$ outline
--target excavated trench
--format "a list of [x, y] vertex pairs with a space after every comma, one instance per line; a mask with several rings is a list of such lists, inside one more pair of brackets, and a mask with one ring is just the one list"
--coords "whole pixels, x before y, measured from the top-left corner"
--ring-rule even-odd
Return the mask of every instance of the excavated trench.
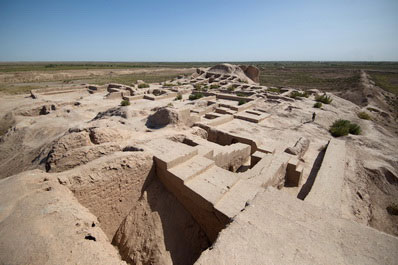
[[90, 177], [93, 183], [86, 183], [84, 179], [76, 179], [70, 187], [81, 204], [88, 208], [98, 218], [100, 225], [114, 246], [118, 249], [122, 259], [131, 264], [193, 264], [204, 250], [209, 247], [210, 243], [206, 235], [191, 215], [163, 185], [156, 175], [152, 158], [147, 152], [125, 152], [126, 156], [119, 157], [114, 160], [121, 163], [108, 162], [103, 165], [95, 172], [91, 172]]

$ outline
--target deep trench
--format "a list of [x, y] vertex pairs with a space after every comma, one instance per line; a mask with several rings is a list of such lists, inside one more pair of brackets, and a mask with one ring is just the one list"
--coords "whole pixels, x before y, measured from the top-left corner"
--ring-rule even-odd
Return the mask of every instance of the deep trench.
[[[104, 213], [106, 210], [106, 206], [102, 207], [104, 212], [101, 212], [101, 207], [93, 206], [89, 201], [98, 200], [98, 197], [90, 196], [86, 191], [76, 192], [75, 193], [81, 203], [97, 216], [100, 226], [105, 232], [112, 243], [118, 250], [122, 259], [129, 264], [193, 264], [199, 258], [200, 254], [210, 246], [210, 242], [203, 230], [191, 215], [172, 194], [165, 188], [163, 184], [156, 175], [153, 164], [151, 170], [145, 178], [140, 188], [138, 196], [131, 196], [135, 198], [130, 201], [130, 206], [128, 210], [117, 206], [129, 199], [121, 196], [113, 196], [118, 190], [109, 190], [109, 194], [104, 193], [99, 197], [106, 203], [96, 202], [100, 204], [112, 203], [115, 206], [111, 208], [116, 213]], [[142, 176], [129, 176], [120, 176], [121, 179], [128, 178], [142, 178]], [[114, 218], [118, 213], [124, 212], [123, 218]], [[121, 181], [111, 177], [111, 181], [116, 182]], [[108, 227], [116, 227], [116, 232], [112, 232], [114, 229]], [[81, 199], [84, 193], [85, 198]], [[138, 187], [129, 187], [133, 189]], [[112, 198], [111, 202], [108, 198]]]

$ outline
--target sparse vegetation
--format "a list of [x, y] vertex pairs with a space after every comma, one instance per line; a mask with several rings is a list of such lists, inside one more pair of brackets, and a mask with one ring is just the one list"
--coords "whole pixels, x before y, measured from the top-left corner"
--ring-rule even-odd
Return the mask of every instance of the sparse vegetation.
[[349, 129], [349, 133], [354, 135], [358, 135], [361, 134], [361, 130], [360, 126], [354, 123], [350, 123]]
[[326, 104], [330, 104], [333, 100], [329, 95], [328, 97], [325, 93], [324, 95], [316, 95], [315, 98], [316, 101], [319, 102]]
[[240, 97], [247, 97], [248, 95], [244, 93], [238, 92], [235, 94]]
[[202, 91], [206, 91], [208, 90], [208, 86], [207, 85], [199, 84], [195, 84], [194, 87], [195, 90]]
[[146, 83], [142, 83], [138, 85], [138, 88], [149, 88], [150, 86], [150, 85]]
[[232, 92], [233, 90], [234, 92], [235, 88], [233, 85], [230, 85], [227, 89], [227, 90]]
[[239, 106], [244, 104], [248, 102], [247, 101], [242, 99], [240, 99], [238, 103]]
[[212, 84], [211, 86], [210, 84], [210, 89], [218, 89], [220, 86], [217, 84]]
[[201, 98], [205, 96], [201, 93], [199, 92], [197, 93], [193, 93], [189, 96], [189, 100], [196, 100]]
[[128, 100], [122, 100], [120, 104], [122, 106], [126, 106], [130, 105], [130, 101]]
[[350, 132], [350, 134], [359, 135], [361, 132], [361, 130], [360, 126], [347, 120], [345, 120], [339, 119], [333, 123], [329, 130], [331, 134], [335, 137], [338, 137], [348, 135]]
[[372, 119], [370, 115], [366, 112], [362, 111], [364, 112], [360, 112], [356, 115], [361, 119], [370, 120]]
[[306, 92], [293, 91], [290, 93], [290, 97], [296, 99], [294, 98], [303, 97], [308, 98], [309, 96], [310, 95]]
[[371, 71], [367, 71], [367, 72], [371, 77], [375, 83], [375, 85], [380, 87], [385, 90], [395, 94], [396, 95], [398, 95], [398, 73], [396, 72], [391, 72]]
[[321, 108], [322, 107], [322, 103], [321, 102], [317, 102], [312, 106], [315, 108]]
[[166, 87], [172, 87], [176, 85], [169, 83], [168, 83], [164, 83], [163, 86]]
[[280, 94], [281, 93], [281, 89], [280, 88], [272, 87], [267, 89], [268, 92], [272, 92]]
[[182, 100], [182, 94], [180, 93], [178, 93], [175, 99], [176, 100]]

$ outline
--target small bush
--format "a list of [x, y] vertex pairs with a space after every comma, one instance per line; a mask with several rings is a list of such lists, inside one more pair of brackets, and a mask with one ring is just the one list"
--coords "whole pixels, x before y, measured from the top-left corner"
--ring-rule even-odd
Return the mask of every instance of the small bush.
[[181, 100], [182, 98], [182, 94], [180, 93], [178, 93], [175, 99], [176, 100]]
[[229, 91], [233, 91], [237, 88], [233, 85], [230, 85], [227, 89]]
[[290, 93], [290, 97], [293, 98], [304, 97], [308, 98], [309, 96], [310, 95], [306, 92], [303, 92], [293, 91]]
[[130, 101], [128, 100], [122, 100], [120, 104], [122, 106], [126, 106], [130, 105]]
[[239, 106], [244, 104], [248, 101], [241, 99], [240, 99], [238, 103]]
[[240, 97], [247, 97], [248, 95], [243, 93], [237, 92], [236, 95]]
[[149, 88], [150, 86], [151, 85], [144, 83], [142, 83], [138, 85], [138, 88]]
[[361, 133], [361, 129], [360, 126], [354, 123], [350, 123], [349, 129], [349, 133], [354, 135], [358, 135]]
[[218, 89], [220, 86], [216, 84], [212, 84], [210, 87], [210, 89]]
[[361, 133], [361, 129], [360, 126], [347, 120], [345, 120], [339, 119], [333, 123], [329, 130], [331, 134], [335, 137], [344, 136], [349, 134], [350, 133], [355, 135], [359, 135]]
[[281, 89], [280, 88], [276, 88], [272, 87], [274, 88], [268, 88], [267, 90], [268, 92], [272, 92], [280, 94], [281, 93]]
[[189, 96], [189, 100], [196, 100], [201, 98], [205, 96], [201, 93], [193, 93]]
[[202, 85], [200, 84], [195, 84], [194, 87], [195, 90], [197, 90], [201, 91], [202, 89]]
[[316, 101], [319, 102], [326, 104], [329, 104], [334, 100], [330, 98], [332, 97], [325, 95], [316, 95], [315, 98]]
[[357, 115], [359, 118], [367, 120], [371, 120], [372, 119], [370, 115], [366, 112], [359, 112]]
[[317, 102], [312, 106], [315, 108], [321, 108], [322, 107], [322, 103], [321, 102]]

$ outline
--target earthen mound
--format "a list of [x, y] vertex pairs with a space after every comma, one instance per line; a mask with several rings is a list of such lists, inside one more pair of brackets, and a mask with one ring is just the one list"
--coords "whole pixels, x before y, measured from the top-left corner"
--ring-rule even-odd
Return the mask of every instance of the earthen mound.
[[93, 120], [93, 121], [96, 120], [102, 119], [108, 117], [114, 117], [112, 116], [121, 117], [127, 119], [130, 117], [131, 117], [131, 113], [129, 111], [127, 107], [114, 107], [102, 112], [99, 112]]
[[240, 66], [229, 64], [220, 64], [210, 68], [207, 72], [207, 75], [216, 75], [216, 76], [220, 75], [234, 76], [241, 80], [243, 82], [249, 83], [253, 83], [257, 82], [253, 79], [256, 79], [255, 74], [255, 67], [243, 67], [249, 74], [251, 76], [248, 76]]
[[166, 107], [162, 107], [157, 109], [156, 109], [155, 113], [149, 116], [146, 123], [147, 127], [152, 128], [161, 128], [171, 124], [174, 125], [184, 125], [191, 126], [197, 119], [190, 115], [190, 109], [188, 108], [181, 109], [177, 109]]
[[240, 67], [249, 78], [255, 82], [257, 83], [261, 82], [259, 80], [259, 76], [260, 72], [258, 68], [254, 66], [248, 65], [250, 66], [241, 65]]

